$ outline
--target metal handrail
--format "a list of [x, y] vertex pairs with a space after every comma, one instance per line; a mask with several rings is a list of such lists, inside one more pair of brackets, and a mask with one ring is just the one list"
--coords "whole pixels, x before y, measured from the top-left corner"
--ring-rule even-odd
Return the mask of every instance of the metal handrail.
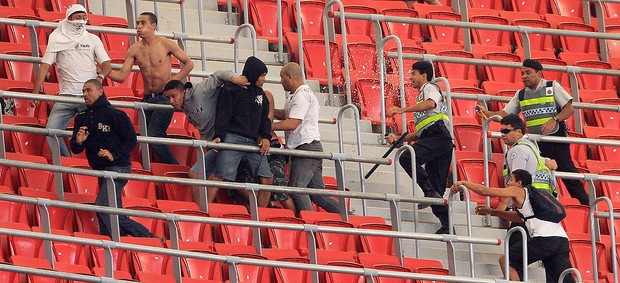
[[[357, 154], [361, 156], [362, 154], [362, 146], [360, 121], [359, 112], [358, 108], [353, 104], [347, 104], [340, 108], [337, 117], [337, 125], [338, 137], [339, 153], [345, 153], [343, 132], [342, 125], [342, 121], [345, 111], [351, 109], [354, 115], [356, 133], [357, 147]], [[360, 186], [360, 191], [365, 192], [366, 190], [364, 174], [364, 168], [362, 163], [358, 163]], [[345, 183], [344, 173], [343, 169], [343, 178], [341, 178], [342, 182], [338, 181], [338, 189], [343, 191], [346, 186]], [[367, 205], [366, 200], [362, 199], [362, 215], [367, 216]]]
[[[460, 185], [458, 188], [460, 192], [464, 194], [465, 198], [464, 198], [466, 210], [467, 235], [472, 236], [471, 206], [470, 199], [471, 201], [469, 189], [466, 186]], [[469, 244], [469, 252], [470, 274], [473, 279], [475, 276], [474, 254], [473, 245]], [[452, 209], [453, 202], [454, 201], [449, 201], [448, 210], [449, 234], [452, 234], [454, 229]], [[452, 200], [456, 193], [455, 193], [450, 190], [449, 196], [449, 200]]]
[[583, 282], [582, 279], [580, 272], [575, 268], [569, 268], [562, 272], [560, 275], [558, 282], [564, 282], [564, 279], [568, 274], [573, 273], [576, 277], [575, 282], [577, 283], [581, 283]]
[[[327, 1], [323, 12], [324, 44], [325, 44], [326, 56], [326, 65], [328, 77], [328, 88], [330, 103], [331, 103], [333, 96], [333, 80], [331, 56], [331, 51], [328, 34], [329, 34], [329, 26], [327, 15], [332, 12], [333, 5], [337, 5], [341, 12], [344, 10], [344, 4], [339, 0], [332, 0], [328, 2]], [[343, 65], [345, 72], [345, 89], [347, 104], [352, 104], [350, 75], [348, 48], [346, 48], [347, 44], [346, 22], [342, 16], [340, 19], [341, 36], [343, 44]], [[298, 0], [296, 2], [300, 4], [301, 0]], [[300, 47], [302, 43], [300, 40]]]
[[[597, 226], [595, 223], [595, 212], [598, 208], [597, 204], [600, 202], [604, 202], [608, 205], [609, 212], [614, 212], [614, 207], [612, 201], [607, 197], [597, 197], [592, 203], [591, 201], [589, 214], [591, 250], [592, 264], [593, 270], [598, 270], [598, 259], [596, 246], [597, 240], [596, 238], [598, 234], [596, 230]], [[611, 244], [612, 249], [611, 250], [611, 254], [612, 258], [616, 259], [616, 249], [615, 226], [616, 224], [614, 220], [609, 221], [609, 229]], [[612, 267], [614, 278], [614, 282], [618, 282], [618, 271], [617, 262], [613, 260]], [[598, 278], [595, 278], [593, 282], [598, 283]]]
[[[420, 280], [433, 280], [451, 282], [476, 283], [495, 283], [498, 281], [494, 279], [475, 278], [477, 279], [454, 276], [388, 271], [365, 268], [352, 268], [336, 266], [298, 263], [270, 260], [243, 258], [235, 256], [226, 256], [195, 252], [169, 249], [131, 244], [120, 243], [104, 240], [97, 240], [58, 235], [49, 234], [10, 229], [0, 228], [0, 234], [11, 236], [32, 238], [47, 241], [58, 241], [100, 247], [108, 250], [113, 249], [118, 249], [141, 252], [153, 253], [176, 257], [185, 257], [220, 262], [235, 266], [239, 264], [254, 265], [268, 267], [297, 269], [324, 272], [331, 272], [361, 275], [370, 278], [379, 276]], [[19, 268], [8, 265], [0, 265], [0, 270], [5, 270], [17, 272], [24, 271], [35, 274], [45, 276], [56, 277], [52, 272], [48, 273], [38, 269]], [[71, 278], [82, 281], [97, 282], [104, 282], [103, 280], [99, 281], [94, 281], [88, 280], [87, 275], [75, 275]], [[231, 276], [231, 282], [235, 282], [234, 276]], [[63, 273], [56, 272], [58, 276]], [[102, 277], [90, 276], [96, 278]]]
[[[235, 73], [239, 73], [239, 65], [238, 50], [239, 48], [238, 43], [238, 39], [242, 30], [246, 29], [250, 30], [250, 34], [252, 41], [252, 48], [253, 56], [257, 56], [257, 48], [256, 31], [253, 25], [249, 24], [250, 23], [246, 23], [241, 25], [236, 29], [234, 39], [234, 71]], [[243, 0], [246, 1], [248, 0]]]
[[[394, 157], [395, 162], [393, 164], [395, 183], [395, 191], [396, 195], [400, 195], [400, 170], [405, 170], [400, 164], [400, 157], [405, 151], [409, 152], [411, 159], [411, 181], [412, 195], [417, 196], [418, 194], [416, 189], [417, 181], [416, 155], [414, 149], [409, 145], [405, 145], [398, 149], [395, 154]], [[419, 222], [417, 221], [419, 218], [419, 209], [418, 205], [414, 205], [414, 210], [413, 208], [414, 215], [413, 222], [414, 224], [413, 231], [417, 232], [419, 228]], [[420, 250], [419, 242], [415, 240], [415, 251], [414, 255], [419, 258]], [[400, 213], [400, 207], [398, 207], [398, 212]], [[398, 216], [400, 221], [400, 214]]]
[[79, 274], [66, 272], [59, 272], [59, 271], [36, 268], [19, 266], [7, 264], [0, 264], [0, 271], [33, 275], [63, 279], [67, 279], [72, 281], [87, 282], [101, 283], [105, 282], [126, 283], [135, 283], [135, 281], [130, 281], [118, 279], [115, 279], [111, 277], [100, 276]]
[[519, 232], [521, 235], [522, 247], [523, 281], [526, 282], [528, 281], [528, 252], [527, 247], [528, 241], [528, 237], [527, 233], [524, 228], [519, 226], [516, 226], [509, 229], [506, 234], [504, 240], [505, 245], [504, 246], [504, 250], [505, 258], [503, 263], [504, 267], [505, 274], [504, 275], [506, 280], [510, 280], [509, 257], [509, 247], [508, 243], [509, 243], [510, 236], [516, 232]]

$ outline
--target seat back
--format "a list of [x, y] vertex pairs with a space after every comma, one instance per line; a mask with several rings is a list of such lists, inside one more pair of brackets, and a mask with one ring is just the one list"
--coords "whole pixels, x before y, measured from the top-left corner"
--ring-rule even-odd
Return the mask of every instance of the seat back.
[[581, 1], [561, 0], [550, 0], [551, 11], [553, 14], [565, 16], [571, 16], [580, 18], [584, 18], [584, 13], [583, 4]]
[[[512, 32], [492, 30], [472, 29], [473, 39], [474, 43], [484, 45], [499, 46], [503, 46], [512, 45], [513, 37]], [[497, 25], [508, 25], [508, 20], [497, 16], [480, 15], [480, 16], [471, 16], [471, 22], [476, 23], [481, 23]]]
[[[516, 68], [496, 67], [485, 66], [484, 68], [489, 81], [501, 82], [514, 83], [521, 81], [521, 77], [520, 68]], [[509, 53], [488, 53], [484, 55], [484, 59], [511, 62], [522, 62], [521, 58], [517, 55]]]
[[322, 16], [325, 5], [324, 3], [317, 1], [300, 1], [300, 7], [301, 11], [297, 11], [296, 5], [293, 6], [293, 12], [294, 24], [298, 23], [298, 18], [301, 17], [302, 28], [297, 28], [298, 33], [300, 31], [305, 35], [313, 34], [314, 35], [322, 35], [324, 31], [323, 28], [323, 23]]
[[[401, 23], [389, 22], [381, 22], [382, 26], [384, 35], [395, 35], [402, 39], [422, 39], [422, 33], [421, 29], [419, 25]], [[418, 18], [418, 13], [410, 9], [402, 9], [394, 8], [392, 9], [385, 9], [381, 11], [381, 14], [387, 16], [392, 16], [412, 18]]]
[[[384, 255], [394, 255], [393, 238], [389, 237], [373, 236], [364, 235], [360, 235], [361, 244], [364, 252], [368, 253]], [[388, 231], [392, 231], [392, 226], [387, 224], [381, 224], [369, 223], [359, 225], [359, 228], [364, 229], [379, 230]]]
[[511, 0], [513, 10], [519, 12], [532, 12], [541, 15], [548, 13], [548, 1], [544, 0]]
[[[594, 38], [579, 37], [563, 36], [559, 36], [560, 40], [560, 44], [564, 51], [579, 53], [598, 53], [598, 41]], [[566, 22], [558, 24], [558, 29], [567, 30], [589, 32], [595, 32], [595, 28], [591, 26], [581, 23]], [[574, 2], [582, 3], [578, 1], [574, 1]]]
[[[538, 50], [542, 51], [547, 50], [553, 50], [553, 45], [552, 36], [547, 34], [532, 34], [528, 33], [528, 38], [530, 42], [530, 46], [531, 50]], [[518, 19], [513, 22], [513, 26], [524, 26], [536, 28], [550, 28], [550, 24], [548, 22], [537, 19]], [[516, 46], [522, 48], [524, 47], [523, 42], [523, 33], [516, 33], [515, 38]]]
[[[478, 80], [475, 65], [467, 64], [463, 64], [442, 62], [438, 62], [437, 65], [440, 75], [449, 79]], [[438, 56], [443, 56], [461, 58], [468, 58], [473, 59], [474, 57], [471, 52], [456, 50], [450, 51], [441, 51], [436, 54]]]
[[[579, 85], [580, 89], [598, 90], [614, 89], [613, 78], [612, 76], [589, 74], [578, 74], [579, 81]], [[609, 63], [600, 61], [580, 61], [575, 63], [575, 67], [576, 66], [583, 68], [610, 69], [613, 69]]]
[[[354, 94], [354, 101], [358, 101], [362, 112], [362, 119], [370, 120], [374, 125], [380, 125], [383, 117], [381, 110], [380, 82], [375, 79], [358, 79], [356, 83], [356, 91]], [[390, 94], [390, 88], [388, 83], [385, 83], [384, 86], [386, 95], [385, 98], [385, 109], [395, 105], [392, 96], [386, 94]], [[388, 126], [394, 126], [394, 122], [392, 117], [385, 117], [386, 122]]]
[[[434, 42], [447, 43], [457, 43], [462, 45], [464, 40], [463, 37], [463, 32], [460, 28], [437, 26], [429, 26], [430, 35]], [[455, 21], [460, 22], [462, 17], [458, 14], [450, 12], [429, 12], [427, 16], [430, 19]]]

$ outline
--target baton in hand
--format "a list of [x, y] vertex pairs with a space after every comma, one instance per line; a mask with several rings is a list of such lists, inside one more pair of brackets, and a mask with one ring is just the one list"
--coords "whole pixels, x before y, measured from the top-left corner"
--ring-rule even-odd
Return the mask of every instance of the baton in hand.
[[[394, 149], [400, 145], [408, 133], [406, 132], [404, 132], [398, 140], [394, 142], [390, 148], [382, 157], [382, 158], [386, 158]], [[371, 170], [366, 174], [364, 178], [367, 179], [370, 177], [379, 166], [381, 164], [375, 164]]]

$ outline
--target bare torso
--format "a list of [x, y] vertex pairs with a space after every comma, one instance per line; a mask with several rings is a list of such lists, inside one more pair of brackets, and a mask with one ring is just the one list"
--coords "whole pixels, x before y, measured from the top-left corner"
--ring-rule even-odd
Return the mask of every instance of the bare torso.
[[144, 93], [158, 93], [162, 91], [165, 85], [171, 78], [171, 51], [170, 44], [175, 44], [168, 39], [158, 36], [150, 44], [146, 44], [144, 40], [141, 40], [133, 46], [132, 54], [142, 73], [144, 84]]

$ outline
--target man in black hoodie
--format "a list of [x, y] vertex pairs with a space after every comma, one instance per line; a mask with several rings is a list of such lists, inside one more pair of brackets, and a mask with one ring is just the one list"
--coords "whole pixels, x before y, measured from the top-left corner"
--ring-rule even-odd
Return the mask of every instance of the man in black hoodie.
[[[265, 64], [258, 58], [251, 56], [246, 61], [242, 75], [248, 79], [250, 85], [244, 88], [229, 82], [224, 85], [220, 93], [216, 114], [214, 142], [223, 142], [242, 145], [257, 145], [261, 146], [260, 153], [229, 150], [222, 150], [218, 151], [215, 173], [209, 176], [209, 180], [225, 181], [235, 181], [237, 173], [237, 167], [242, 160], [247, 160], [253, 176], [257, 176], [262, 179], [260, 184], [270, 184], [272, 176], [266, 157], [270, 147], [271, 131], [271, 121], [269, 117], [269, 102], [262, 88], [268, 70]], [[258, 206], [266, 206], [269, 200], [270, 192], [260, 192], [258, 196]], [[208, 187], [208, 201], [213, 202], [216, 197], [219, 187]], [[240, 194], [245, 197], [249, 197], [247, 191], [239, 190]]]
[[[71, 150], [77, 154], [85, 150], [90, 167], [95, 170], [103, 170], [121, 173], [131, 173], [130, 151], [135, 147], [137, 140], [133, 126], [126, 113], [111, 106], [104, 93], [101, 82], [93, 78], [84, 84], [82, 91], [87, 110], [78, 113], [75, 117], [73, 135], [70, 141]], [[121, 235], [129, 235], [139, 237], [153, 237], [149, 230], [127, 216], [118, 215]], [[95, 204], [101, 206], [109, 206], [108, 202], [106, 180], [98, 177], [99, 190]], [[100, 234], [112, 237], [111, 232], [109, 214], [97, 213], [100, 229]], [[121, 192], [128, 180], [115, 179], [116, 199], [118, 208], [122, 207]]]

